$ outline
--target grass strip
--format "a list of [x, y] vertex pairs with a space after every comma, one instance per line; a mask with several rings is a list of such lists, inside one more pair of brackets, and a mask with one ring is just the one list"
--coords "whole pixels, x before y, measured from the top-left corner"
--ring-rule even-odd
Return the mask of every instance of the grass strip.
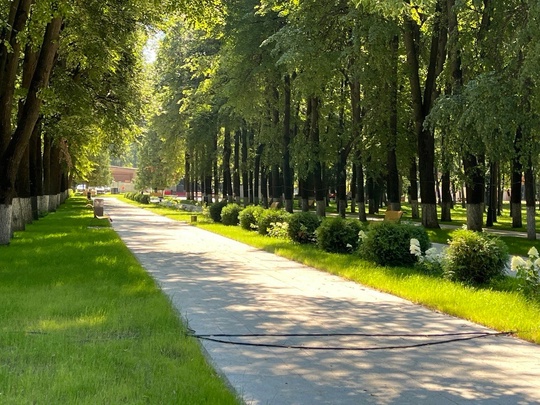
[[241, 403], [210, 366], [202, 354], [198, 343], [187, 335], [187, 331], [170, 302], [110, 227], [108, 221], [94, 219], [83, 198], [72, 198], [56, 212], [52, 213], [28, 226], [26, 232], [16, 232], [10, 246], [0, 246], [0, 404], [36, 403], [43, 404], [173, 404], [237, 404]]
[[[255, 232], [247, 231], [237, 226], [226, 226], [199, 219], [196, 226], [255, 247], [362, 284], [378, 290], [396, 295], [432, 309], [481, 324], [499, 331], [512, 331], [517, 337], [540, 344], [540, 307], [538, 303], [529, 301], [521, 294], [515, 290], [515, 279], [507, 278], [501, 282], [482, 288], [476, 288], [423, 274], [412, 268], [398, 267], [382, 267], [361, 259], [354, 255], [333, 254], [325, 252], [315, 247], [295, 244], [288, 240], [272, 238], [260, 235]], [[189, 221], [190, 213], [180, 213], [176, 210], [161, 206], [139, 204], [122, 198], [122, 200], [171, 218]]]

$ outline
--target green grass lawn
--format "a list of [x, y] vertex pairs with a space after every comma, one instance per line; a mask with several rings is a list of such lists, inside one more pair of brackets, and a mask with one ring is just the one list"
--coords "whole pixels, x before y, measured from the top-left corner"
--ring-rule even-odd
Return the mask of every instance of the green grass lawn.
[[11, 245], [0, 247], [0, 404], [240, 404], [239, 400], [228, 389], [202, 355], [198, 343], [186, 335], [186, 329], [169, 301], [105, 221], [92, 218], [92, 211], [85, 207], [87, 201], [81, 197], [71, 199], [57, 211], [28, 226], [26, 231], [16, 233]]
[[[353, 255], [330, 254], [320, 250], [313, 246], [306, 246], [295, 244], [287, 240], [267, 237], [259, 235], [255, 232], [246, 231], [237, 226], [230, 227], [213, 223], [200, 218], [197, 225], [202, 228], [324, 271], [332, 273], [376, 289], [400, 296], [418, 304], [490, 327], [500, 331], [511, 332], [519, 337], [540, 344], [540, 303], [528, 301], [523, 295], [516, 291], [516, 280], [509, 277], [482, 288], [475, 288], [420, 273], [414, 269], [401, 267], [382, 267], [360, 259]], [[175, 210], [154, 205], [143, 205], [128, 201], [133, 204], [173, 218], [189, 221], [190, 213], [181, 214]]]

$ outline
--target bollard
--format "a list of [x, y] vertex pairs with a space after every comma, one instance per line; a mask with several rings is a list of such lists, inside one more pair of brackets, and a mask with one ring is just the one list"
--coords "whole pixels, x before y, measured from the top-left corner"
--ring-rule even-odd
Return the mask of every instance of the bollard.
[[197, 215], [191, 215], [191, 221], [192, 223], [197, 222]]

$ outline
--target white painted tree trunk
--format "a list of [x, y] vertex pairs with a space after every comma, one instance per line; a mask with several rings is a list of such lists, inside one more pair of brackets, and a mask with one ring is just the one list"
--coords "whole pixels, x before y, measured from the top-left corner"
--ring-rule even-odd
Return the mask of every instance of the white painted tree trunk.
[[21, 198], [20, 200], [21, 206], [21, 210], [23, 218], [25, 224], [29, 224], [32, 223], [33, 219], [32, 206], [32, 199], [30, 198]]
[[38, 213], [40, 217], [44, 216], [45, 215], [50, 211], [48, 211], [49, 201], [49, 197], [48, 195], [44, 195], [42, 196], [38, 196]]
[[58, 195], [49, 195], [48, 213], [49, 212], [55, 212], [58, 206]]
[[22, 212], [20, 198], [13, 198], [12, 203], [12, 215], [11, 232], [21, 231], [25, 231], [25, 225], [24, 218]]
[[13, 217], [12, 211], [13, 205], [6, 205], [2, 204], [0, 207], [0, 245], [5, 245], [9, 244], [11, 239], [12, 233], [11, 227], [12, 221], [12, 215]]

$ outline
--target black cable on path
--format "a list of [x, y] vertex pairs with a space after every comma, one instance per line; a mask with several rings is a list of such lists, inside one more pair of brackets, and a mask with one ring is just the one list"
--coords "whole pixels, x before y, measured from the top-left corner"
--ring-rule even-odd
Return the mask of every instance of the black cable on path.
[[[294, 349], [328, 351], [363, 351], [392, 350], [413, 348], [437, 345], [470, 340], [493, 336], [509, 335], [512, 332], [498, 332], [494, 333], [488, 332], [466, 332], [462, 333], [434, 334], [411, 334], [407, 335], [401, 334], [333, 334], [259, 334], [233, 335], [220, 334], [216, 335], [189, 335], [195, 338], [203, 340], [226, 344], [257, 347]], [[323, 346], [310, 346], [277, 344], [271, 344], [247, 342], [238, 342], [221, 339], [217, 337], [320, 337], [323, 336], [329, 337], [334, 336], [392, 337], [432, 337], [455, 336], [464, 336], [445, 340], [405, 345], [364, 347]]]

